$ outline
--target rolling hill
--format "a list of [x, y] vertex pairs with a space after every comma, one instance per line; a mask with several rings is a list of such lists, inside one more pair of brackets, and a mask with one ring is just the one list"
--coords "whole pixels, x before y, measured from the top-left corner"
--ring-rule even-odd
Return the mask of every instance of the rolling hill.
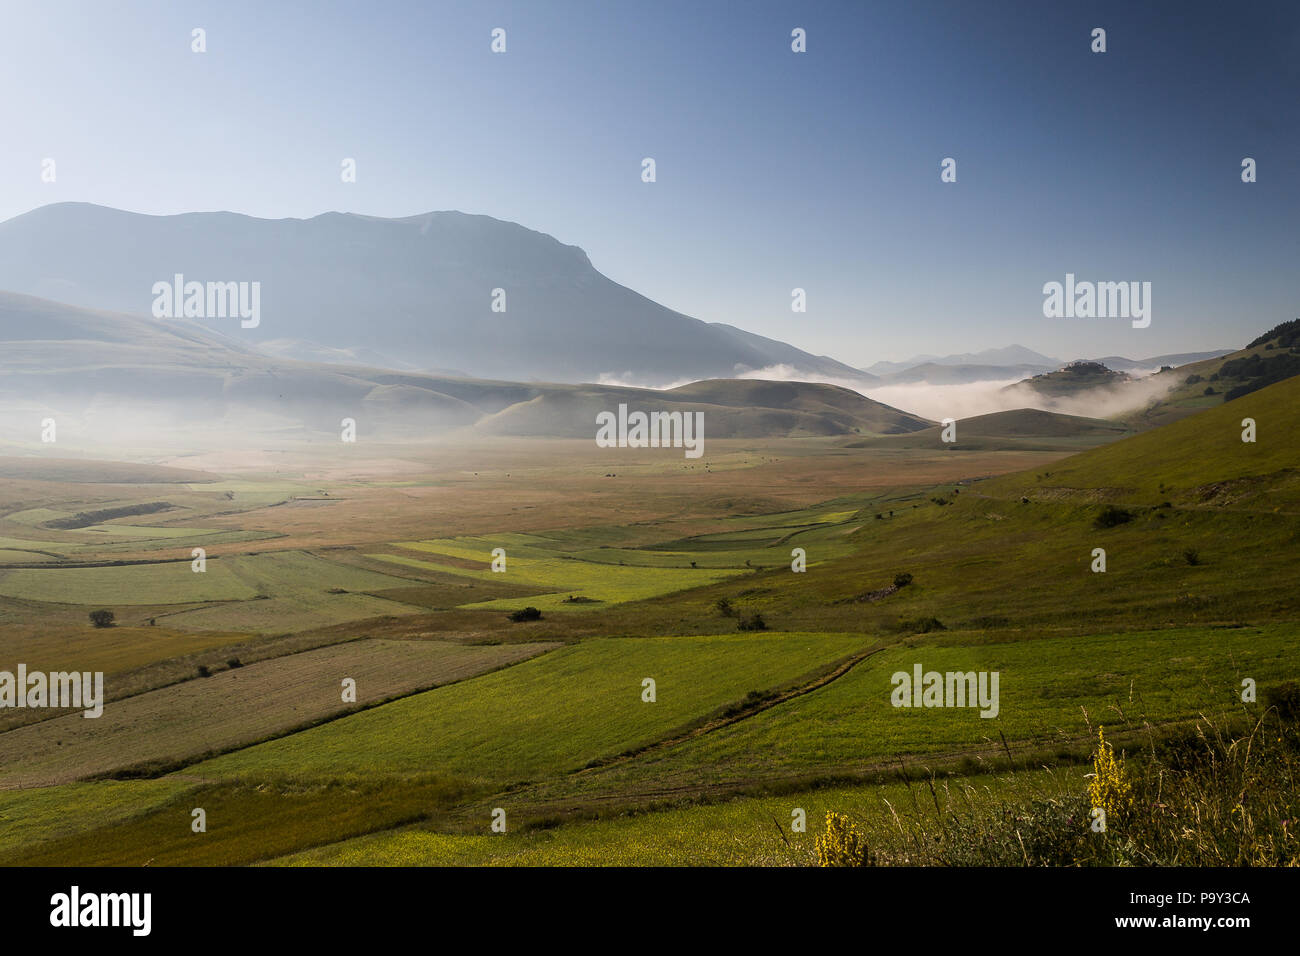
[[955, 451], [1022, 450], [1066, 450], [1087, 448], [1114, 441], [1130, 433], [1130, 429], [1112, 421], [1068, 415], [1031, 408], [1026, 408], [974, 416], [959, 420], [956, 426], [956, 441], [945, 444], [942, 439], [943, 427], [935, 425], [903, 435], [865, 439], [848, 443], [853, 447], [925, 448], [949, 448]]
[[280, 359], [188, 320], [158, 320], [84, 309], [13, 293], [0, 293], [0, 405], [6, 412], [0, 436], [13, 441], [35, 441], [44, 418], [54, 417], [82, 438], [110, 440], [126, 427], [158, 436], [170, 429], [189, 433], [197, 441], [204, 432], [232, 436], [337, 434], [342, 418], [355, 418], [362, 433], [392, 438], [427, 437], [466, 428], [490, 435], [593, 438], [597, 411], [616, 411], [621, 403], [648, 411], [706, 411], [708, 437], [774, 437], [901, 433], [924, 428], [930, 423], [841, 387], [810, 383], [731, 379], [704, 381], [666, 391], [603, 385], [525, 384]]
[[[1070, 458], [1037, 475], [1022, 473], [988, 481], [987, 488], [1010, 496], [1017, 493], [1048, 497], [1079, 496], [1090, 500], [1116, 498], [1140, 504], [1158, 505], [1167, 501], [1182, 508], [1208, 504], [1248, 508], [1251, 501], [1268, 500], [1268, 510], [1300, 506], [1300, 472], [1292, 439], [1300, 427], [1300, 378], [1292, 377], [1218, 406]], [[1243, 420], [1250, 418], [1256, 422], [1256, 441], [1243, 441]]]
[[589, 385], [546, 390], [527, 402], [519, 402], [479, 422], [477, 429], [492, 434], [516, 436], [590, 438], [593, 434], [596, 413], [616, 410], [620, 404], [627, 404], [630, 410], [705, 413], [705, 434], [708, 438], [832, 436], [850, 434], [900, 434], [927, 428], [929, 421], [872, 400], [850, 390], [826, 384], [748, 380], [709, 380], [665, 391]]
[[1217, 355], [1177, 367], [1175, 371], [1161, 373], [1161, 377], [1168, 376], [1171, 384], [1169, 391], [1147, 408], [1127, 418], [1128, 423], [1143, 428], [1172, 422], [1204, 409], [1214, 407], [1300, 373], [1300, 319], [1278, 325], [1263, 333], [1242, 349]]

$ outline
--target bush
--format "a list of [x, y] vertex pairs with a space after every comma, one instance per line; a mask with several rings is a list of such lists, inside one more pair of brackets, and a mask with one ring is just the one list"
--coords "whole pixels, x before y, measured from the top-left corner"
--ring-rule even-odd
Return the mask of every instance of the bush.
[[197, 673], [199, 677], [205, 678], [209, 676], [211, 672], [209, 666], [200, 663], [197, 667]]
[[931, 617], [899, 622], [899, 630], [909, 633], [929, 633], [933, 631], [947, 630], [946, 626], [936, 618]]
[[718, 599], [714, 605], [717, 611], [724, 616], [729, 617], [734, 616], [735, 612], [733, 606], [728, 598], [724, 597]]
[[233, 657], [226, 660], [227, 667], [232, 669], [242, 667], [242, 663], [238, 657]]
[[1189, 566], [1196, 566], [1200, 564], [1199, 552], [1197, 550], [1188, 548], [1183, 551], [1183, 556]]
[[94, 627], [99, 628], [105, 628], [114, 626], [115, 616], [113, 611], [101, 609], [89, 612], [89, 618]]
[[518, 622], [533, 621], [542, 619], [542, 613], [539, 609], [529, 606], [522, 609], [509, 613], [509, 620], [513, 622]]
[[742, 617], [738, 623], [738, 630], [743, 631], [759, 631], [766, 630], [767, 626], [761, 614], [756, 612], [747, 617]]
[[935, 850], [938, 864], [949, 866], [1074, 866], [1091, 861], [1093, 854], [1089, 845], [1089, 808], [1082, 796], [1062, 799], [1037, 799], [1024, 804], [1004, 804], [996, 809], [971, 819], [958, 819], [946, 827], [943, 839]]
[[901, 588], [910, 585], [913, 580], [913, 574], [906, 572], [901, 572], [896, 574], [893, 580], [894, 587]]
[[1103, 729], [1098, 727], [1098, 747], [1093, 756], [1093, 771], [1088, 788], [1088, 793], [1092, 808], [1101, 808], [1105, 811], [1107, 823], [1123, 818], [1133, 806], [1132, 787], [1123, 760], [1116, 761], [1111, 744], [1104, 740]]
[[1094, 529], [1105, 529], [1113, 527], [1129, 522], [1135, 517], [1134, 513], [1113, 505], [1107, 505], [1100, 512], [1094, 522]]
[[825, 832], [816, 838], [816, 848], [819, 865], [823, 867], [860, 867], [874, 865], [876, 861], [868, 846], [866, 839], [846, 816], [833, 812], [827, 814]]

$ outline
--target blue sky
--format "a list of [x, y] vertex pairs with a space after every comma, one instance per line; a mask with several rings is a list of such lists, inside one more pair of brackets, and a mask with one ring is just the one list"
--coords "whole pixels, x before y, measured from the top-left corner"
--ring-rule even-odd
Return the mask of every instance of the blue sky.
[[[263, 217], [309, 217], [332, 209], [392, 217], [450, 208], [512, 220], [582, 247], [604, 274], [674, 309], [707, 320], [727, 322], [856, 364], [1019, 343], [1062, 358], [1120, 353], [1134, 357], [1236, 345], [1300, 312], [1300, 3], [790, 3], [740, 2], [302, 3], [62, 2], [7, 3], [0, 38], [1, 219], [53, 201], [82, 200], [153, 214], [225, 209]], [[1125, 319], [1044, 319], [1042, 286], [1070, 272], [1080, 279], [1151, 281], [1152, 325], [1134, 330]], [[808, 313], [790, 312], [790, 289], [807, 289]], [[489, 52], [492, 28], [507, 29], [507, 53]], [[942, 158], [957, 159], [957, 183], [939, 182]], [[790, 52], [792, 28], [806, 28], [808, 53]], [[1258, 183], [1241, 183], [1241, 159], [1258, 161]], [[1107, 29], [1107, 53], [1089, 51], [1092, 28]], [[342, 158], [357, 159], [358, 182], [340, 182]], [[190, 52], [192, 28], [207, 29], [207, 53]], [[642, 183], [640, 161], [654, 156], [659, 181]], [[58, 181], [41, 183], [40, 162], [54, 157]]]

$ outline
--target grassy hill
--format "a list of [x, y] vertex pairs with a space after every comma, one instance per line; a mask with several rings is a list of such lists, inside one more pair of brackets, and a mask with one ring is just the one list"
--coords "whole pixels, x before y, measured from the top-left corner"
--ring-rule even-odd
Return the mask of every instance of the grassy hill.
[[[980, 490], [986, 493], [1022, 494], [1115, 500], [1150, 505], [1169, 501], [1178, 506], [1262, 507], [1292, 511], [1300, 504], [1300, 458], [1292, 440], [1300, 428], [1300, 378], [1292, 378], [1161, 427], [1063, 461], [1041, 475], [1015, 475], [993, 480]], [[1255, 442], [1242, 442], [1243, 419], [1254, 418], [1258, 430]]]
[[1080, 361], [1071, 363], [1060, 369], [1034, 376], [1024, 381], [1005, 387], [1004, 392], [1019, 393], [1027, 390], [1046, 397], [1056, 397], [1071, 396], [1100, 387], [1116, 387], [1132, 381], [1128, 374], [1114, 371], [1097, 362]]
[[935, 425], [900, 436], [866, 439], [847, 443], [852, 447], [910, 448], [943, 448], [955, 451], [972, 450], [1077, 450], [1111, 442], [1132, 432], [1126, 426], [1107, 420], [1081, 417], [1036, 409], [1026, 408], [986, 414], [958, 420], [956, 427], [956, 441], [947, 444], [942, 440], [943, 426]]
[[850, 390], [827, 384], [744, 380], [708, 380], [664, 391], [591, 385], [550, 388], [529, 401], [517, 403], [477, 422], [476, 431], [510, 436], [594, 438], [596, 415], [604, 411], [617, 412], [619, 404], [628, 404], [629, 411], [704, 412], [705, 438], [834, 436], [848, 434], [895, 434], [920, 430], [929, 424], [926, 420], [872, 400]]
[[1261, 388], [1300, 374], [1300, 319], [1281, 324], [1267, 331], [1240, 350], [1179, 367], [1175, 371], [1162, 373], [1176, 382], [1167, 395], [1150, 407], [1126, 417], [1129, 424], [1143, 428], [1168, 423], [1207, 408], [1212, 408]]

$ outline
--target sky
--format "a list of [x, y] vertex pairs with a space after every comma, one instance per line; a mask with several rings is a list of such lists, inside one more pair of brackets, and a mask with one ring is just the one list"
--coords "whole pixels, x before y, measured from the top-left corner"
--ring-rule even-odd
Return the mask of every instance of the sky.
[[[265, 218], [310, 217], [332, 210], [392, 217], [453, 208], [517, 222], [583, 248], [601, 273], [667, 306], [702, 320], [727, 323], [856, 365], [1019, 344], [1056, 357], [1145, 356], [1237, 346], [1300, 312], [1300, 3], [1245, 0], [1235, 3], [907, 2], [397, 2], [7, 2], [0, 7], [0, 184], [0, 220], [55, 201], [86, 201], [153, 215], [223, 209]], [[1151, 325], [1138, 330], [1125, 318], [1045, 318], [1043, 286], [1070, 273], [1080, 281], [1151, 282]], [[1257, 182], [1241, 182], [1244, 157], [1257, 161]], [[956, 159], [956, 182], [940, 182], [943, 159]], [[506, 53], [492, 53], [492, 29], [505, 29]], [[356, 159], [356, 183], [341, 181], [343, 159]], [[807, 312], [792, 312], [792, 289], [805, 289]], [[806, 30], [806, 53], [791, 51], [793, 29]], [[656, 182], [642, 182], [643, 158], [656, 160]], [[1106, 29], [1106, 53], [1091, 52], [1096, 27]], [[193, 29], [205, 30], [206, 53], [192, 52]], [[42, 181], [43, 160], [55, 160], [55, 182]]]

